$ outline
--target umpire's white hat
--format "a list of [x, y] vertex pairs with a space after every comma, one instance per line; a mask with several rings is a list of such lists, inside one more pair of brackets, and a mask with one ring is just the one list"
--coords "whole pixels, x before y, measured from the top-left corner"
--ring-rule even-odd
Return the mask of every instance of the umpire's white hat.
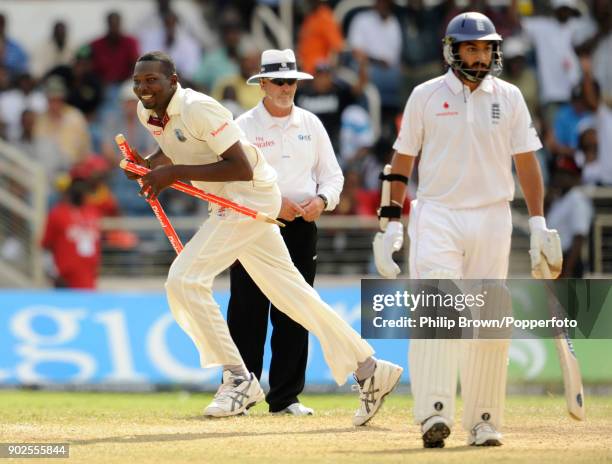
[[247, 84], [256, 86], [261, 78], [268, 78], [272, 79], [276, 78], [295, 79], [301, 80], [312, 79], [312, 75], [298, 71], [294, 52], [290, 49], [280, 50], [270, 49], [264, 51], [261, 56], [261, 65], [260, 72], [247, 80]]

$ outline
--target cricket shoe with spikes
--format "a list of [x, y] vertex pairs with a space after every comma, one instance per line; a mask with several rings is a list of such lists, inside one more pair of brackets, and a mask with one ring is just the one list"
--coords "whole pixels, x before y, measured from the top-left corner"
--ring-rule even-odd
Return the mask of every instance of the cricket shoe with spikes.
[[361, 405], [354, 415], [353, 422], [354, 426], [360, 426], [364, 425], [373, 418], [380, 408], [383, 403], [386, 396], [393, 391], [399, 382], [403, 369], [402, 367], [386, 361], [376, 360], [376, 366], [372, 376], [360, 382], [353, 386], [353, 390], [359, 390]]
[[235, 376], [228, 370], [223, 371], [223, 382], [219, 388], [212, 402], [208, 405], [204, 411], [204, 416], [219, 417], [224, 417], [245, 414], [249, 408], [264, 400], [265, 395], [257, 379], [252, 372], [249, 374], [249, 378], [241, 376]]
[[444, 440], [451, 434], [450, 423], [446, 418], [436, 415], [430, 417], [421, 424], [421, 427], [423, 443], [424, 448], [444, 448], [445, 444]]
[[495, 429], [490, 423], [482, 422], [473, 427], [468, 438], [468, 444], [472, 446], [501, 446], [502, 444], [501, 440], [502, 434]]

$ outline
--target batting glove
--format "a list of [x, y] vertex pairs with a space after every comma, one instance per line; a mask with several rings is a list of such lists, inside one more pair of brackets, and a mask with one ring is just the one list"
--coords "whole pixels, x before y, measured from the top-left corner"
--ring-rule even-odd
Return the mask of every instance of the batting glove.
[[553, 229], [548, 229], [546, 226], [545, 218], [541, 216], [534, 216], [529, 219], [530, 237], [530, 248], [529, 252], [531, 260], [531, 272], [533, 277], [537, 279], [547, 278], [543, 274], [541, 268], [541, 264], [547, 265], [550, 270], [550, 278], [555, 279], [561, 274], [563, 258], [560, 238], [558, 232]]
[[399, 266], [394, 262], [392, 257], [393, 253], [399, 251], [403, 244], [403, 226], [401, 222], [397, 221], [390, 221], [387, 226], [385, 232], [378, 232], [375, 237], [373, 243], [373, 248], [375, 263], [377, 269], [380, 275], [386, 278], [396, 278], [400, 271]]

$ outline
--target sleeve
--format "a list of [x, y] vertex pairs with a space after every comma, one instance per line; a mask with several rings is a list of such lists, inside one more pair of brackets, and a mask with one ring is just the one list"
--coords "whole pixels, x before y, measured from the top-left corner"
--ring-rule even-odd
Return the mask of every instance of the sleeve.
[[510, 143], [512, 155], [529, 152], [536, 151], [543, 147], [539, 138], [525, 101], [519, 89], [515, 88], [515, 100], [514, 115], [510, 132]]
[[417, 93], [413, 91], [407, 102], [404, 110], [398, 135], [393, 147], [399, 154], [407, 155], [417, 157], [421, 149], [423, 141], [423, 110], [419, 99]]
[[231, 112], [225, 108], [215, 100], [211, 99], [208, 101], [199, 101], [187, 104], [183, 116], [185, 124], [196, 138], [206, 142], [214, 153], [221, 155], [230, 147], [241, 139], [242, 133], [239, 127], [233, 119]]
[[316, 163], [314, 167], [314, 174], [317, 185], [317, 194], [322, 194], [328, 199], [327, 212], [335, 209], [339, 201], [344, 182], [344, 177], [334, 152], [329, 136], [320, 120], [315, 115], [316, 121], [315, 131], [317, 137], [316, 146]]

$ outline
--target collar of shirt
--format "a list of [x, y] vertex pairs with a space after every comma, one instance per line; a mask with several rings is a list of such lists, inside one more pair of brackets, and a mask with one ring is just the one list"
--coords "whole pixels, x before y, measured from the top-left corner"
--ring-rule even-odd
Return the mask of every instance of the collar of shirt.
[[161, 119], [157, 116], [153, 110], [146, 110], [148, 114], [148, 124], [158, 126], [164, 128], [167, 123], [172, 115], [176, 115], [180, 114], [181, 109], [184, 98], [185, 88], [184, 90], [178, 82], [177, 84], [177, 88], [168, 105], [164, 117]]
[[[451, 68], [449, 68], [446, 74], [445, 79], [446, 84], [455, 95], [459, 94], [462, 91], [464, 84], [455, 74]], [[481, 89], [488, 93], [492, 93], [493, 89], [492, 76], [488, 75], [482, 81], [476, 90]]]
[[[256, 117], [263, 122], [263, 125], [267, 128], [271, 128], [275, 126], [281, 127], [274, 117], [270, 114], [263, 104], [263, 100], [261, 100], [255, 109], [256, 113]], [[292, 110], [290, 114], [290, 119], [287, 127], [291, 126], [300, 127], [299, 116], [294, 103]]]

